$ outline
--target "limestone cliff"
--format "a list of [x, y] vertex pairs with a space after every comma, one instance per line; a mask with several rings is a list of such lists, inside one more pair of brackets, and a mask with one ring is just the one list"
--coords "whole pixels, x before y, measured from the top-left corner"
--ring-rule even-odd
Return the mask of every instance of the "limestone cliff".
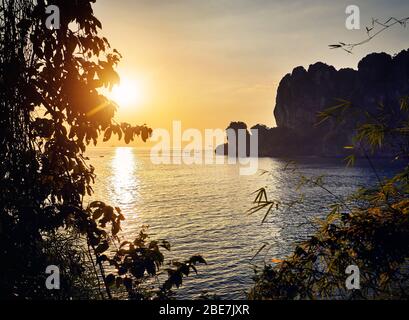
[[393, 57], [385, 53], [371, 53], [359, 62], [357, 70], [347, 68], [338, 70], [332, 66], [319, 62], [309, 66], [307, 70], [303, 67], [297, 67], [283, 78], [278, 86], [274, 115], [278, 128], [268, 128], [262, 125], [254, 126], [259, 129], [259, 148], [261, 156], [295, 156], [299, 155], [338, 156], [344, 154], [344, 146], [350, 144], [354, 128], [358, 119], [350, 117], [341, 125], [331, 121], [317, 127], [317, 114], [321, 111], [339, 103], [339, 99], [350, 101], [353, 105], [370, 112], [382, 104], [392, 109], [399, 108], [399, 98], [409, 95], [409, 50], [405, 50]]

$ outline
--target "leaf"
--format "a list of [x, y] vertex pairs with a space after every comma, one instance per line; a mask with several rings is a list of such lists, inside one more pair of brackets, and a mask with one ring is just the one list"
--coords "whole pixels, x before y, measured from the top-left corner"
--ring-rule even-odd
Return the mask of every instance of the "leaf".
[[110, 206], [105, 206], [103, 209], [104, 215], [104, 219], [107, 221], [114, 221], [115, 216], [114, 213], [114, 208]]
[[[254, 201], [254, 203], [261, 203], [266, 202], [268, 201], [267, 197], [267, 193], [265, 188], [261, 188], [259, 189], [252, 194], [257, 193], [257, 195]], [[263, 200], [264, 198], [264, 202]]]
[[115, 282], [116, 286], [116, 288], [119, 288], [123, 282], [123, 279], [121, 277], [117, 277]]
[[189, 264], [190, 263], [194, 265], [198, 263], [200, 263], [207, 264], [207, 263], [203, 257], [199, 255], [194, 255], [196, 256], [192, 256], [189, 260]]
[[178, 289], [182, 284], [183, 280], [182, 274], [179, 272], [173, 272], [169, 278], [168, 280], [170, 284], [171, 288], [174, 284]]
[[265, 244], [260, 247], [262, 248], [259, 248], [255, 255], [252, 257], [250, 261], [253, 261], [260, 253], [267, 245], [268, 244]]
[[171, 245], [170, 242], [169, 242], [165, 240], [163, 240], [160, 245], [162, 247], [168, 251], [172, 250], [171, 249]]
[[123, 266], [122, 266], [118, 268], [118, 273], [121, 277], [122, 276], [128, 272], [128, 269]]
[[120, 224], [119, 222], [113, 222], [112, 225], [112, 229], [111, 231], [114, 237], [115, 236], [119, 233], [120, 229], [121, 231]]
[[295, 253], [296, 256], [300, 257], [304, 255], [306, 255], [306, 253], [304, 249], [302, 247], [298, 246], [297, 246], [294, 253]]
[[97, 260], [98, 263], [108, 261], [108, 257], [106, 255], [102, 255], [98, 257]]
[[125, 241], [120, 244], [120, 248], [125, 247], [123, 246], [129, 245], [132, 243], [128, 241]]
[[333, 45], [329, 45], [330, 49], [332, 49], [341, 48], [342, 46], [338, 44], [331, 44]]
[[247, 211], [248, 215], [251, 215], [263, 209], [272, 204], [274, 203], [272, 202], [269, 201], [265, 202], [258, 202], [260, 203], [256, 206], [248, 210]]
[[154, 262], [152, 261], [148, 261], [145, 266], [147, 273], [152, 276], [156, 275], [156, 267]]
[[95, 249], [95, 253], [98, 254], [100, 254], [104, 252], [109, 249], [109, 245], [107, 241], [106, 240], [104, 241]]
[[95, 202], [91, 202], [89, 206], [89, 208], [102, 208], [106, 206], [107, 205], [103, 202], [99, 201], [93, 201]]
[[189, 266], [185, 264], [180, 268], [180, 272], [186, 276], [189, 276], [190, 270]]
[[351, 155], [347, 157], [346, 156], [345, 161], [347, 161], [347, 167], [350, 167], [355, 165], [356, 157], [355, 155]]
[[190, 265], [190, 268], [197, 274], [198, 274], [197, 269], [194, 265]]
[[272, 258], [271, 261], [273, 263], [279, 264], [280, 263], [284, 262], [284, 260], [280, 259]]
[[98, 209], [94, 211], [93, 216], [92, 215], [93, 220], [96, 220], [100, 218], [103, 214], [103, 210], [99, 208]]
[[136, 278], [139, 279], [143, 278], [145, 272], [145, 268], [139, 264], [139, 260], [138, 262], [136, 262], [130, 270], [131, 274]]
[[129, 293], [132, 289], [133, 283], [133, 280], [127, 277], [123, 279], [123, 284]]
[[272, 210], [274, 206], [274, 202], [273, 204], [272, 202], [266, 213], [262, 221], [262, 223], [265, 223], [266, 219], [267, 221], [268, 216]]
[[104, 134], [104, 138], [103, 141], [106, 142], [111, 139], [112, 133], [113, 131], [111, 127], [108, 127], [105, 132]]
[[114, 275], [113, 274], [109, 274], [107, 277], [106, 275], [105, 282], [108, 287], [113, 285], [115, 283], [116, 279]]

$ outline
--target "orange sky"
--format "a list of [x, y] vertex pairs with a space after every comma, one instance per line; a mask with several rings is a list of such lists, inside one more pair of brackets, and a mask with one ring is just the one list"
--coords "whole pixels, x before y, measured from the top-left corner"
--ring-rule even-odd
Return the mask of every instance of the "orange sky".
[[[120, 74], [138, 84], [139, 97], [134, 105], [125, 105], [118, 111], [117, 118], [136, 124], [146, 123], [154, 128], [170, 128], [173, 120], [181, 120], [184, 128], [224, 128], [232, 121], [243, 121], [251, 126], [259, 122], [273, 127], [275, 123], [272, 113], [275, 103], [275, 93], [280, 79], [298, 65], [307, 66], [319, 60], [340, 67], [356, 67], [358, 61], [369, 52], [376, 51], [397, 52], [407, 47], [408, 29], [395, 28], [363, 47], [357, 48], [353, 55], [340, 51], [328, 49], [327, 45], [338, 41], [353, 42], [365, 38], [365, 30], [351, 31], [345, 28], [345, 9], [352, 1], [302, 0], [121, 0], [97, 0], [95, 7], [96, 16], [103, 22], [103, 33], [124, 56], [119, 68]], [[401, 0], [378, 1], [374, 0], [356, 0], [352, 3], [360, 6], [362, 27], [370, 23], [372, 17], [378, 18], [401, 17], [409, 15], [409, 2]]]

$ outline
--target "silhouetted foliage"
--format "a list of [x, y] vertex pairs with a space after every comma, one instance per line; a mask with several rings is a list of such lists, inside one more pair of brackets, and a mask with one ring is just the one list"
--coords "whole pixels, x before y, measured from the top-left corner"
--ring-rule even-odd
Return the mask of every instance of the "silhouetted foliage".
[[363, 45], [371, 41], [371, 40], [390, 28], [396, 26], [400, 26], [406, 28], [407, 24], [409, 20], [409, 17], [405, 17], [400, 19], [394, 17], [390, 17], [390, 18], [383, 21], [379, 19], [372, 18], [371, 25], [365, 27], [367, 38], [359, 42], [355, 43], [350, 43], [338, 42], [337, 44], [333, 44], [329, 45], [329, 49], [341, 49], [352, 55], [354, 48]]
[[[0, 165], [0, 232], [1, 254], [0, 298], [69, 298], [78, 296], [76, 289], [84, 289], [79, 285], [72, 284], [82, 277], [90, 277], [84, 270], [90, 266], [96, 283], [102, 278], [107, 296], [111, 298], [110, 286], [114, 278], [117, 285], [125, 285], [130, 297], [137, 295], [137, 282], [144, 275], [154, 276], [164, 260], [162, 254], [155, 242], [145, 243], [144, 233], [125, 251], [121, 247], [112, 260], [108, 253], [121, 229], [121, 221], [125, 219], [119, 208], [114, 208], [102, 202], [93, 202], [88, 207], [83, 204], [84, 197], [93, 193], [92, 184], [95, 178], [94, 167], [88, 163], [84, 153], [89, 143], [96, 145], [101, 135], [106, 142], [114, 135], [128, 143], [139, 137], [145, 142], [153, 131], [145, 125], [135, 126], [125, 123], [118, 124], [113, 119], [117, 106], [99, 92], [103, 88], [111, 89], [120, 80], [115, 68], [121, 57], [117, 50], [111, 48], [107, 39], [97, 35], [102, 26], [92, 11], [93, 0], [59, 0], [51, 1], [37, 0], [3, 0], [0, 9]], [[63, 292], [51, 292], [45, 288], [45, 270], [48, 264], [58, 264], [62, 269]], [[60, 29], [51, 30], [46, 27], [46, 8], [50, 4], [57, 5], [61, 12]], [[58, 236], [64, 245], [60, 247], [66, 257], [57, 258], [52, 252], [50, 242]], [[105, 276], [104, 261], [113, 261], [118, 273], [117, 277]], [[171, 274], [165, 288], [169, 291], [173, 285], [180, 286], [183, 278]], [[182, 265], [192, 268], [201, 259], [195, 259]], [[84, 242], [82, 246], [69, 240], [74, 235]], [[185, 268], [179, 272], [176, 268], [175, 275], [188, 275]], [[87, 245], [90, 260], [85, 259]]]
[[[333, 195], [336, 202], [331, 206], [331, 213], [320, 223], [318, 232], [306, 241], [299, 243], [291, 256], [283, 260], [273, 259], [274, 265], [267, 265], [255, 278], [256, 283], [250, 294], [251, 299], [408, 299], [409, 289], [409, 168], [408, 164], [409, 154], [409, 112], [407, 98], [402, 98], [400, 102], [400, 110], [394, 113], [382, 106], [375, 111], [370, 113], [355, 108], [348, 102], [320, 113], [322, 121], [334, 117], [342, 122], [342, 114], [360, 114], [365, 118], [357, 127], [353, 145], [346, 148], [366, 157], [371, 164], [370, 155], [380, 148], [386, 147], [394, 152], [393, 159], [403, 161], [405, 169], [391, 179], [381, 179], [373, 167], [378, 180], [378, 186], [362, 189], [347, 199], [341, 199], [335, 196], [320, 178], [312, 179], [303, 177], [301, 184], [318, 186]], [[360, 290], [348, 290], [345, 285], [346, 277], [345, 271], [349, 265], [357, 265], [360, 270]], [[251, 213], [268, 208], [266, 215], [273, 214], [275, 202], [268, 199], [265, 189], [257, 191], [256, 204]], [[350, 165], [355, 158], [355, 153], [346, 159]]]

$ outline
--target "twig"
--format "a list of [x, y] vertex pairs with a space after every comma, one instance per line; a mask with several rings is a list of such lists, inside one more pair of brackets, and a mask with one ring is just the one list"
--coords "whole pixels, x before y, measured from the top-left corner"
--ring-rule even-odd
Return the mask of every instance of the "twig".
[[[408, 21], [409, 21], [409, 16], [401, 19], [397, 19], [391, 16], [386, 22], [382, 23], [377, 19], [372, 19], [371, 28], [366, 27], [368, 38], [364, 40], [357, 43], [348, 43], [348, 44], [341, 42], [337, 44], [333, 44], [329, 45], [330, 49], [338, 49], [340, 48], [345, 51], [351, 54], [354, 48], [369, 42], [374, 38], [381, 34], [386, 30], [398, 24], [405, 28]], [[377, 25], [383, 27], [379, 30], [375, 30]], [[372, 35], [370, 32], [374, 30], [375, 31]]]

